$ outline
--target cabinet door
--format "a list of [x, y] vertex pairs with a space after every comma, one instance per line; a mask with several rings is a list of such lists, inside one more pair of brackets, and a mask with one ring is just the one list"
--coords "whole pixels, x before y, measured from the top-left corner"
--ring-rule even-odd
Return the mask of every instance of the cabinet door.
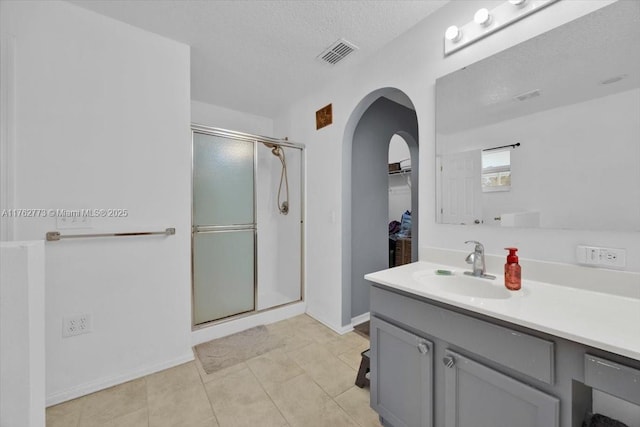
[[433, 389], [432, 380], [432, 343], [420, 337], [372, 316], [371, 323], [371, 358], [370, 362], [371, 380], [371, 405], [385, 422], [397, 427], [432, 427], [432, 393]]
[[559, 400], [538, 390], [451, 351], [447, 351], [442, 361], [445, 369], [445, 427], [557, 427], [559, 423]]

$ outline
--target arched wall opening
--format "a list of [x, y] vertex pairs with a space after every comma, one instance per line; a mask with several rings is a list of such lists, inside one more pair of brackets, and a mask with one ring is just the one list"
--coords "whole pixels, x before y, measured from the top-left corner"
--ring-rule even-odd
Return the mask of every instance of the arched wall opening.
[[[393, 135], [398, 134], [407, 142], [412, 159], [411, 182], [412, 218], [412, 236], [418, 236], [418, 130], [417, 117], [410, 99], [400, 90], [393, 88], [384, 88], [375, 91], [366, 96], [353, 111], [347, 123], [344, 136], [342, 174], [343, 179], [342, 250], [342, 326], [351, 325], [351, 320], [369, 312], [369, 285], [362, 276], [367, 273], [388, 268], [388, 156], [389, 144]], [[412, 259], [417, 260], [417, 241], [412, 246]]]

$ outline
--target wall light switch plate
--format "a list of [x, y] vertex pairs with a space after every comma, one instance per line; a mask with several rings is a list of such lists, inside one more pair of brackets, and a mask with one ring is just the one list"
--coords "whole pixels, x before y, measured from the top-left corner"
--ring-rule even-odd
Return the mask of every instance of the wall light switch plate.
[[587, 265], [598, 266], [608, 268], [624, 268], [626, 265], [626, 249], [597, 247], [593, 246], [578, 245], [576, 249], [576, 255], [578, 263]]

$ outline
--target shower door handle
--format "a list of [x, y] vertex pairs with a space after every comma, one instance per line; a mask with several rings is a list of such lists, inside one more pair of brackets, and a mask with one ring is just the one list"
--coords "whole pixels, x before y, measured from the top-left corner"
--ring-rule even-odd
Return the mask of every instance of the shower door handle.
[[236, 225], [232, 225], [208, 226], [196, 225], [192, 226], [192, 232], [195, 233], [228, 232], [234, 231], [255, 230], [257, 226], [254, 224], [240, 224]]

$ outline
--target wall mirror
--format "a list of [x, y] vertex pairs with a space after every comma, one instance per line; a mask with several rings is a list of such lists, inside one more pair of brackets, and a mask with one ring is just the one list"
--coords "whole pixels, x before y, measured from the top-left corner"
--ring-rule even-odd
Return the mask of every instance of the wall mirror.
[[440, 223], [595, 230], [640, 231], [640, 2], [619, 1], [436, 80], [436, 122], [437, 218]]

